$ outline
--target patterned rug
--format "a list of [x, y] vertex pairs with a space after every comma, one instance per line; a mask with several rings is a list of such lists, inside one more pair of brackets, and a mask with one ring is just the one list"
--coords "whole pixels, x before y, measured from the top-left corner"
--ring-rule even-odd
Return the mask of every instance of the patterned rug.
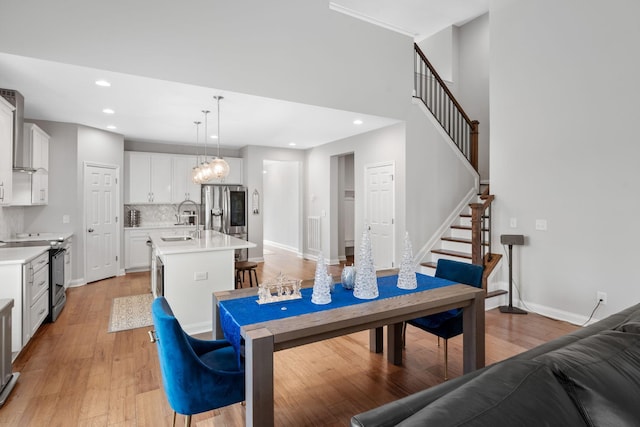
[[114, 298], [112, 302], [112, 305], [108, 332], [115, 332], [143, 327], [149, 326], [153, 324], [151, 313], [151, 304], [154, 296], [150, 293], [145, 294]]

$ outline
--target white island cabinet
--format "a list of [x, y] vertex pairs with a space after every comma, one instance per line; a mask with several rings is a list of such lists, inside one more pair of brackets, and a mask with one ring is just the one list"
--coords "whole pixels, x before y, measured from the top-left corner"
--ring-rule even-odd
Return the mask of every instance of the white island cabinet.
[[165, 231], [153, 231], [149, 233], [153, 247], [153, 256], [157, 259], [152, 264], [152, 287], [155, 295], [156, 281], [162, 277], [164, 295], [181, 325], [187, 333], [192, 334], [207, 332], [212, 330], [212, 296], [213, 292], [235, 289], [234, 270], [235, 250], [256, 247], [254, 243], [243, 240], [211, 230], [202, 230], [198, 238], [191, 238], [188, 232], [175, 230], [172, 234]]

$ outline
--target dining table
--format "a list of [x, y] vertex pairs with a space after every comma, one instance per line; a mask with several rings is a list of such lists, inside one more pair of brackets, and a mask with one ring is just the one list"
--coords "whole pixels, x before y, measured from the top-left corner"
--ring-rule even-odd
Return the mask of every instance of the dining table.
[[331, 302], [327, 304], [314, 304], [311, 300], [313, 280], [303, 281], [301, 292], [302, 298], [263, 304], [258, 304], [258, 288], [250, 288], [213, 292], [213, 335], [215, 339], [227, 339], [235, 348], [239, 363], [245, 368], [246, 426], [274, 426], [274, 352], [369, 329], [369, 350], [376, 353], [383, 353], [384, 327], [387, 331], [387, 360], [394, 365], [402, 365], [402, 326], [405, 321], [436, 313], [448, 312], [454, 315], [462, 308], [463, 314], [463, 370], [465, 374], [485, 365], [484, 306], [485, 293], [482, 289], [416, 273], [417, 289], [402, 289], [397, 287], [398, 275], [382, 273], [377, 278], [379, 295], [372, 299], [357, 299], [351, 290], [345, 289], [338, 282], [331, 294]]

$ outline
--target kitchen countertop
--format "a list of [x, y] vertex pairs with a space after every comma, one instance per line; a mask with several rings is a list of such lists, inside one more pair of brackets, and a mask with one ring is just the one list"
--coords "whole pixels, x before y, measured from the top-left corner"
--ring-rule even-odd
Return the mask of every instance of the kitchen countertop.
[[161, 229], [174, 228], [178, 229], [191, 228], [195, 228], [195, 225], [185, 225], [181, 224], [177, 225], [172, 223], [162, 223], [158, 224], [147, 224], [135, 227], [131, 227], [125, 226], [124, 229], [127, 230], [146, 230]]
[[44, 253], [49, 250], [49, 246], [18, 247], [5, 248], [0, 245], [0, 265], [23, 264], [30, 261], [36, 257]]
[[195, 238], [191, 240], [179, 241], [165, 241], [161, 239], [164, 236], [185, 236], [190, 234], [185, 230], [181, 232], [177, 230], [174, 232], [152, 231], [149, 235], [158, 255], [164, 255], [229, 250], [257, 247], [255, 243], [244, 240], [212, 230], [201, 230], [200, 238]]
[[18, 233], [14, 235], [8, 236], [0, 237], [0, 242], [20, 242], [43, 241], [49, 241], [66, 240], [73, 236], [73, 232], [34, 232], [30, 233]]

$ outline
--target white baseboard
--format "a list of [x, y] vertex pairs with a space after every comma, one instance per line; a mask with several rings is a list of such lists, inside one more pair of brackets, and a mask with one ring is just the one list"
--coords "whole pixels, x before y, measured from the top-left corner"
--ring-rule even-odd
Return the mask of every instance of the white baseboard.
[[210, 332], [212, 332], [212, 322], [200, 322], [198, 323], [190, 324], [183, 326], [185, 332], [190, 335], [200, 334]]
[[251, 262], [255, 262], [260, 263], [264, 262], [264, 258], [262, 257], [252, 257], [247, 259], [249, 260], [247, 261]]
[[72, 280], [69, 285], [68, 288], [74, 287], [78, 287], [86, 285], [88, 283], [83, 279], [85, 278], [79, 278], [81, 279]]
[[263, 241], [264, 246], [269, 246], [273, 247], [290, 252], [298, 254], [299, 253], [298, 248], [296, 248], [292, 246], [286, 245], [272, 241], [264, 240]]

